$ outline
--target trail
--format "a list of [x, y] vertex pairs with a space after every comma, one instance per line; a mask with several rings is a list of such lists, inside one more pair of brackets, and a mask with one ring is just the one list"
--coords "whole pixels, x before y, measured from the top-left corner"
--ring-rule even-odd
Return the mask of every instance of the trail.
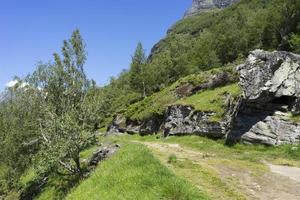
[[294, 167], [283, 166], [268, 164], [268, 165], [270, 168], [271, 172], [276, 173], [289, 178], [298, 182], [300, 182], [300, 168]]
[[[190, 181], [197, 187], [211, 196], [212, 199], [239, 199], [282, 200], [300, 200], [300, 168], [273, 165], [267, 164], [266, 165], [262, 164], [267, 170], [263, 170], [255, 169], [255, 167], [247, 166], [247, 163], [242, 165], [234, 165], [235, 161], [219, 158], [212, 154], [206, 154], [199, 151], [187, 148], [177, 144], [172, 144], [157, 142], [138, 142], [145, 145], [168, 167], [176, 174]], [[168, 157], [171, 155], [176, 155], [177, 159], [183, 163], [182, 166], [178, 167], [168, 163]], [[193, 164], [187, 165], [183, 164], [190, 162]], [[242, 162], [237, 160], [236, 160], [236, 162]]]

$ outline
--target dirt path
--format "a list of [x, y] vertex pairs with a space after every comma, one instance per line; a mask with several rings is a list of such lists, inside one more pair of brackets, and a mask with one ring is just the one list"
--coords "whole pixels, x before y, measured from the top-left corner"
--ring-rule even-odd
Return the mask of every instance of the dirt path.
[[[282, 166], [270, 165], [266, 166], [261, 163], [262, 169], [256, 169], [256, 166], [252, 166], [245, 161], [223, 159], [218, 157], [213, 154], [204, 154], [198, 151], [183, 147], [178, 144], [171, 144], [156, 142], [141, 142], [145, 145], [148, 146], [161, 161], [178, 175], [187, 179], [197, 186], [200, 189], [210, 195], [212, 199], [245, 199], [278, 200], [300, 200], [300, 168], [295, 168]], [[175, 155], [179, 162], [173, 163], [168, 162], [170, 155]]]
[[289, 178], [298, 182], [300, 182], [300, 168], [294, 167], [283, 166], [268, 164], [268, 165], [270, 168], [271, 172], [276, 173]]

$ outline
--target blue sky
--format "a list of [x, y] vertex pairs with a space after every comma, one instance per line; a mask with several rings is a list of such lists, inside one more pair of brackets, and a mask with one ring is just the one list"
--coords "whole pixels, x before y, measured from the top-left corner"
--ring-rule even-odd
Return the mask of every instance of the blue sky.
[[0, 0], [0, 90], [3, 90], [5, 84], [15, 75], [22, 77], [34, 71], [36, 63], [40, 60], [46, 62], [52, 59], [52, 53], [60, 51], [63, 39], [68, 39], [70, 35], [75, 28], [79, 28], [84, 38], [87, 45], [88, 59], [86, 66], [86, 71], [89, 77], [95, 79], [99, 85], [106, 84], [111, 76], [115, 76], [123, 69], [129, 67], [130, 59], [138, 41], [142, 42], [148, 54], [155, 43], [165, 36], [167, 29], [183, 16], [184, 12], [190, 5], [193, 0], [25, 0]]

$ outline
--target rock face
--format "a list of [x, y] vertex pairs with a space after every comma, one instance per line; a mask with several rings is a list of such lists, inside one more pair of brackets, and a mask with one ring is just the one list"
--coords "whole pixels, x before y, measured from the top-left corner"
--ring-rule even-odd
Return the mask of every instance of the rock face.
[[268, 52], [257, 50], [250, 54], [245, 64], [238, 66], [237, 70], [240, 72], [240, 84], [244, 93], [243, 102], [238, 112], [233, 129], [228, 136], [228, 141], [241, 141], [247, 143], [257, 143], [269, 145], [278, 145], [288, 143], [296, 143], [300, 141], [300, 123], [291, 121], [291, 114], [299, 114], [300, 84], [300, 56], [286, 52]]
[[210, 117], [214, 116], [217, 113], [209, 112], [200, 112], [194, 111], [193, 107], [187, 106], [177, 105], [179, 106], [170, 106], [166, 113], [166, 120], [164, 126], [164, 136], [175, 135], [186, 135], [190, 134], [210, 137], [213, 138], [221, 138], [225, 136], [225, 131], [224, 122], [215, 122], [210, 120]]
[[284, 97], [288, 97], [296, 99], [300, 97], [300, 56], [286, 52], [275, 52], [271, 53], [260, 50], [252, 51], [245, 64], [238, 66], [237, 70], [239, 71], [240, 75], [240, 84], [244, 92], [245, 97], [248, 101], [252, 101], [267, 102], [276, 98]]
[[184, 17], [186, 18], [187, 17], [199, 14], [199, 13], [207, 11], [215, 8], [222, 9], [223, 9], [234, 4], [235, 3], [239, 2], [241, 0], [193, 0], [191, 8], [186, 12]]
[[120, 114], [117, 114], [111, 124], [108, 128], [106, 135], [118, 134], [122, 134], [126, 133], [133, 134], [147, 135], [157, 133], [160, 129], [161, 123], [162, 125], [162, 120], [158, 118], [154, 118], [144, 121], [134, 121], [127, 119]]

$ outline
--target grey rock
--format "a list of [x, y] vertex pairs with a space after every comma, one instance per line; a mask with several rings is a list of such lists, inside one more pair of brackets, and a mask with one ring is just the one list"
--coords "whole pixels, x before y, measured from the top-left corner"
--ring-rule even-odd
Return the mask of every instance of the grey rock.
[[244, 134], [243, 134], [241, 138], [243, 142], [248, 143], [255, 143], [268, 145], [272, 146], [276, 145], [289, 144], [299, 143], [300, 139], [300, 126], [291, 122], [281, 119], [275, 116], [267, 116], [265, 120], [264, 121], [260, 121], [253, 126], [249, 131]]
[[108, 135], [117, 135], [124, 134], [126, 131], [126, 118], [121, 115], [122, 114], [117, 114], [114, 118], [112, 122], [109, 126], [107, 131], [105, 135], [107, 136]]
[[106, 131], [106, 136], [109, 135], [117, 135], [127, 133], [132, 134], [149, 135], [157, 133], [160, 129], [161, 124], [163, 120], [155, 117], [144, 121], [135, 121], [128, 119], [127, 119], [120, 114], [118, 114], [114, 119], [109, 127], [107, 133]]
[[89, 166], [94, 166], [96, 165], [103, 160], [110, 157], [111, 156], [121, 147], [117, 144], [114, 145], [111, 145], [103, 147], [102, 147], [96, 151], [95, 151], [91, 157], [88, 162]]
[[228, 135], [227, 140], [236, 142], [241, 141], [245, 143], [256, 143], [268, 145], [275, 145], [299, 143], [300, 135], [300, 123], [293, 122], [290, 118], [291, 113], [295, 114], [299, 114], [300, 108], [300, 56], [291, 53], [278, 51], [272, 52], [267, 52], [260, 50], [256, 50], [251, 52], [245, 64], [238, 66], [237, 70], [240, 72], [240, 84], [243, 91], [243, 104], [240, 108], [236, 117], [233, 128]]
[[223, 9], [236, 3], [240, 1], [241, 0], [193, 0], [192, 5], [189, 10], [185, 13], [184, 18], [196, 15], [200, 13], [208, 11], [212, 9], [218, 8], [219, 9]]
[[300, 56], [291, 53], [278, 51], [272, 52], [267, 52], [260, 50], [256, 50], [251, 52], [245, 64], [238, 66], [237, 69], [240, 74], [240, 84], [244, 92], [244, 96], [247, 100], [256, 102], [260, 101], [267, 102], [273, 99], [285, 96], [300, 98]]
[[225, 137], [226, 133], [226, 122], [224, 121], [216, 122], [218, 121], [212, 121], [209, 119], [217, 113], [210, 112], [205, 112], [195, 111], [192, 107], [188, 106], [179, 105], [175, 105], [169, 107], [166, 113], [166, 119], [164, 125], [164, 136], [179, 135], [190, 135], [190, 134], [202, 136], [206, 136], [212, 138], [221, 138]]

